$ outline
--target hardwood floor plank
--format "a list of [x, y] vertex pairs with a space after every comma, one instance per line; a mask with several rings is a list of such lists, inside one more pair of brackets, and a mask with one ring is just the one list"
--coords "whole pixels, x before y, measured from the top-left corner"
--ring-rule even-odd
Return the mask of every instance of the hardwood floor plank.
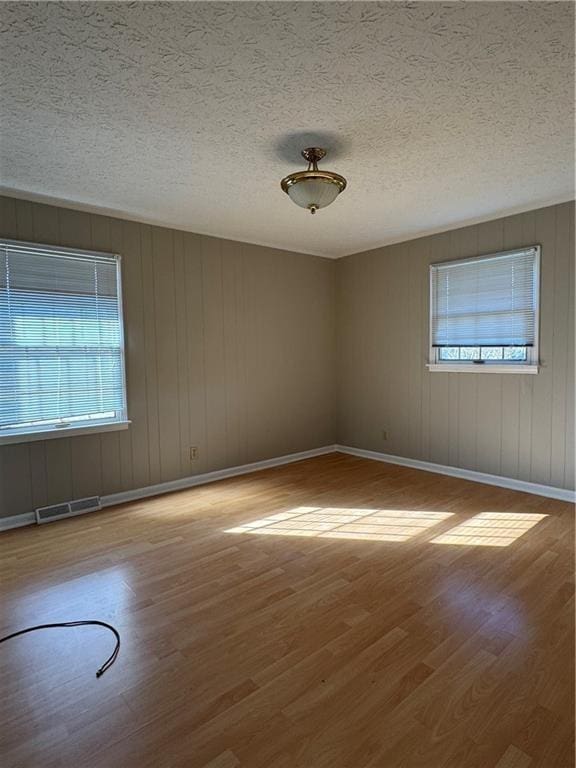
[[503, 756], [497, 763], [496, 768], [529, 768], [532, 761], [530, 757], [513, 745], [510, 745]]

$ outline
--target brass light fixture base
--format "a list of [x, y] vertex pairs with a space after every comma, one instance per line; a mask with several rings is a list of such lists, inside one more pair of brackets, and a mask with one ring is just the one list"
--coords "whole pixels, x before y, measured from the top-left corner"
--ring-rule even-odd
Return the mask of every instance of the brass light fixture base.
[[309, 163], [315, 166], [320, 160], [324, 158], [326, 154], [326, 150], [322, 149], [324, 148], [313, 147], [302, 150], [301, 154], [307, 161]]

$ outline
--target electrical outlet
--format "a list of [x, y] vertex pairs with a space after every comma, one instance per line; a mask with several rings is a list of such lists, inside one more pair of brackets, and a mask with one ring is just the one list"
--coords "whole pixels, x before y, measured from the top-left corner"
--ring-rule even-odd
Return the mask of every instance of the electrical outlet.
[[190, 461], [193, 462], [199, 459], [199, 451], [198, 447], [194, 446], [190, 448]]
[[381, 435], [383, 440], [386, 441], [388, 440], [388, 433], [386, 429], [382, 429], [381, 431]]

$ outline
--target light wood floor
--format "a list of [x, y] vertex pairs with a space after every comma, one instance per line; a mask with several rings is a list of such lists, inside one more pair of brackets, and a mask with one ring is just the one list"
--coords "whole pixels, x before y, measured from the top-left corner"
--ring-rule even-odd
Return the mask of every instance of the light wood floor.
[[125, 768], [400, 768], [570, 768], [573, 761], [573, 508], [570, 504], [342, 455], [332, 455], [52, 524], [0, 535], [0, 576], [4, 584], [0, 634], [40, 622], [97, 618], [115, 623], [123, 634], [119, 661], [99, 681], [93, 675], [113, 647], [113, 637], [101, 628], [47, 630], [0, 645], [0, 760], [1, 766]]

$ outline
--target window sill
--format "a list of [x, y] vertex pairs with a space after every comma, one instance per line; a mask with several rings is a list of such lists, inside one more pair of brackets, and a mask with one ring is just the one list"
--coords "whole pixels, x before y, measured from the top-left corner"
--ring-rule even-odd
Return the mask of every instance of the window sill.
[[87, 425], [38, 431], [32, 431], [24, 433], [0, 434], [0, 445], [23, 443], [52, 439], [90, 434], [124, 430], [129, 429], [130, 421], [117, 422], [98, 423]]
[[498, 374], [537, 374], [539, 371], [539, 366], [534, 364], [505, 364], [501, 365], [495, 364], [441, 364], [436, 363], [432, 364], [427, 364], [428, 371], [437, 372], [452, 373], [456, 372], [461, 373], [472, 373], [481, 374], [485, 373]]

